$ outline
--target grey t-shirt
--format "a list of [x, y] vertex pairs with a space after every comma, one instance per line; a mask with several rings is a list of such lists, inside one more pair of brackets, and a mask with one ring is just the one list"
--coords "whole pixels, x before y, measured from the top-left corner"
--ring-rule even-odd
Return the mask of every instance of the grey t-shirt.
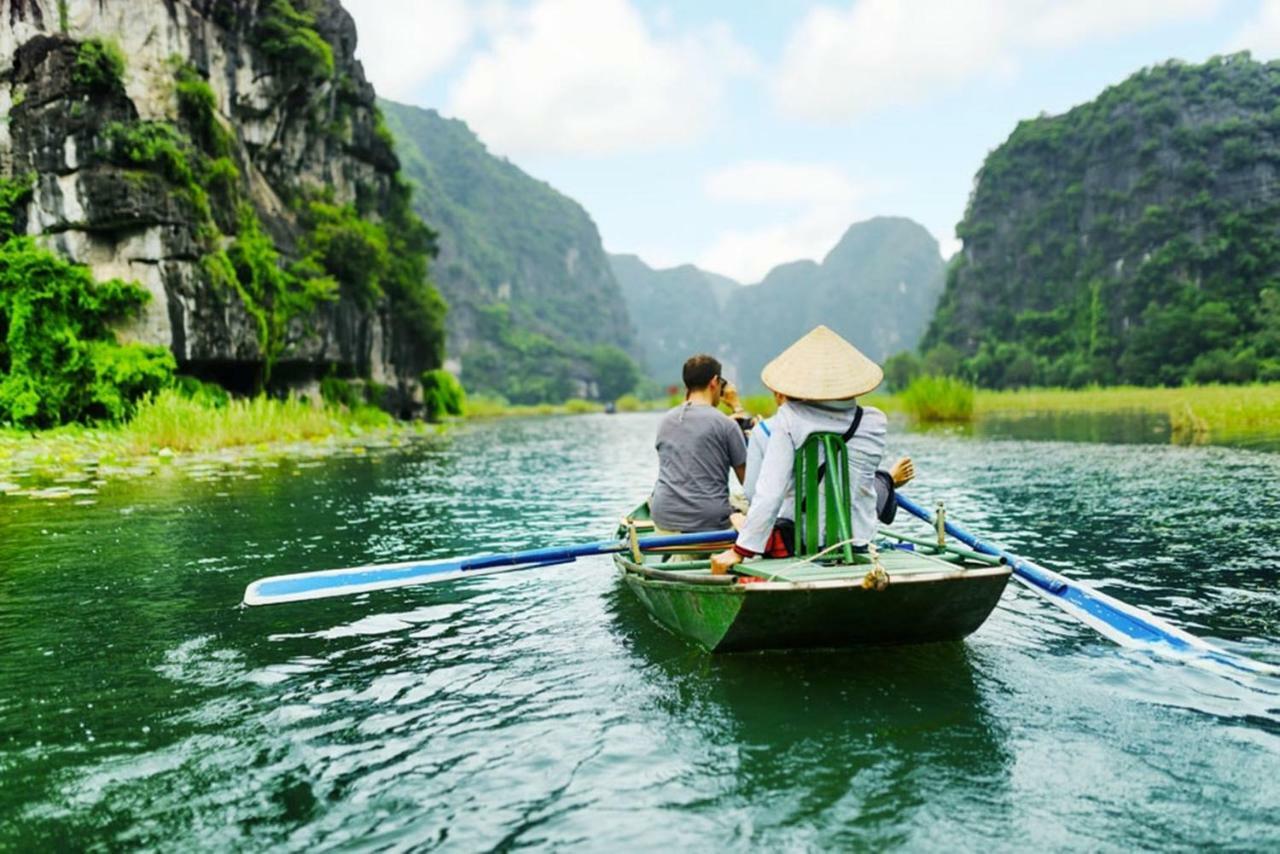
[[656, 446], [659, 457], [659, 474], [650, 502], [651, 515], [658, 527], [685, 532], [720, 530], [727, 528], [730, 513], [728, 477], [731, 467], [745, 464], [746, 446], [741, 430], [733, 420], [712, 406], [683, 403], [668, 412], [663, 418], [657, 434]]

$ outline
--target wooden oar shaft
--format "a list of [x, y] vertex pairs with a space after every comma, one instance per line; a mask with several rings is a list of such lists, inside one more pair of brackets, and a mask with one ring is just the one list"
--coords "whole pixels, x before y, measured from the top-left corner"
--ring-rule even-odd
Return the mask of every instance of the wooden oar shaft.
[[[1128, 646], [1163, 647], [1195, 659], [1209, 660], [1241, 671], [1270, 674], [1280, 673], [1280, 668], [1222, 650], [1150, 613], [1017, 556], [999, 546], [979, 539], [951, 521], [945, 521], [946, 532], [976, 551], [1004, 558], [1017, 578], [1038, 593], [1113, 641]], [[899, 507], [932, 525], [935, 521], [933, 514], [899, 492], [896, 497]]]

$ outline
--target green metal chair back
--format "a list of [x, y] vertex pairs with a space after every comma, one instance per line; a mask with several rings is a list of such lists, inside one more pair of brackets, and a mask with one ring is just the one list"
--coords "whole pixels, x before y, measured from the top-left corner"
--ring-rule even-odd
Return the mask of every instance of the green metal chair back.
[[831, 558], [851, 564], [854, 560], [851, 540], [851, 487], [849, 475], [848, 452], [844, 435], [832, 432], [818, 432], [810, 435], [795, 455], [794, 471], [796, 508], [794, 553], [804, 558], [822, 551], [824, 541], [828, 546], [843, 543], [840, 548], [830, 553]]

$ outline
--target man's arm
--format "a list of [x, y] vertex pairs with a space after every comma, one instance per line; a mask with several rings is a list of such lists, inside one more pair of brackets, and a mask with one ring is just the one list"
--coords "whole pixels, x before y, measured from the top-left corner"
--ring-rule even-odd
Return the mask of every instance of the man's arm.
[[740, 483], [745, 484], [745, 476], [746, 464], [739, 464], [732, 467], [732, 468]]

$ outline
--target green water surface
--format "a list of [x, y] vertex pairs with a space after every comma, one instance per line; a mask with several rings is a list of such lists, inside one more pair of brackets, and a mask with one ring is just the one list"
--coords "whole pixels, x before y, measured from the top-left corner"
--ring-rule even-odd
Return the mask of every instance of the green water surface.
[[[1208, 848], [1275, 850], [1280, 844], [1280, 680], [1218, 674], [1114, 646], [1014, 584], [986, 625], [964, 643], [911, 648], [708, 657], [656, 626], [616, 579], [607, 557], [458, 584], [251, 610], [238, 606], [244, 586], [259, 575], [602, 538], [653, 483], [655, 414], [469, 424], [399, 451], [262, 469], [258, 478], [203, 482], [175, 473], [105, 487], [94, 506], [0, 498], [0, 849], [483, 850], [531, 846], [581, 850], [896, 848], [915, 850]], [[926, 504], [945, 498], [952, 519], [1249, 656], [1280, 663], [1280, 455], [1236, 449], [1025, 441], [920, 434], [892, 436], [892, 453], [911, 452], [921, 476], [910, 492]]]

